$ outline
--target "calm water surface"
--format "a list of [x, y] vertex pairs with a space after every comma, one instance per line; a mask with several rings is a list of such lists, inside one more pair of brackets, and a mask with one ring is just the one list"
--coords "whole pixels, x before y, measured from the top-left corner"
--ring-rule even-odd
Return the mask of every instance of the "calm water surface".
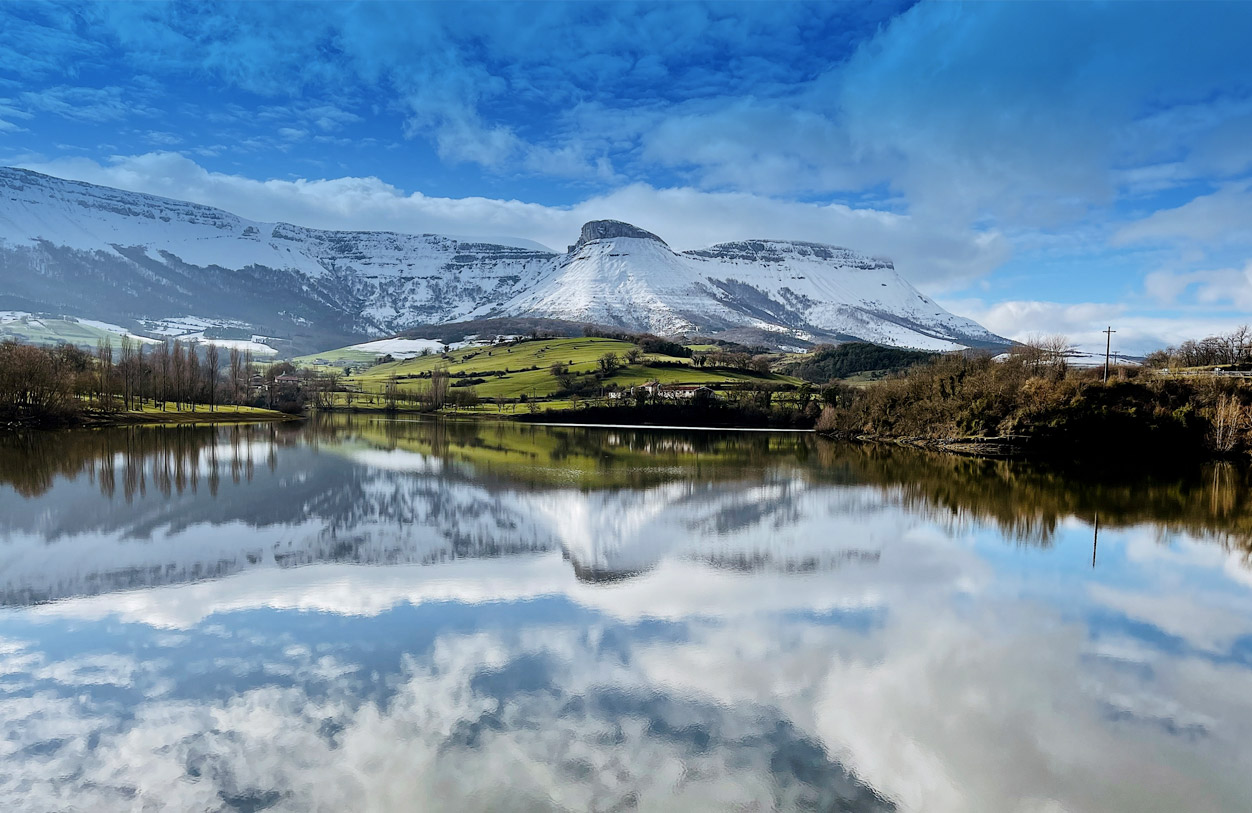
[[1226, 465], [1133, 479], [1081, 482], [1024, 466], [837, 444], [808, 436], [339, 419], [299, 427], [139, 428], [0, 438], [0, 810], [591, 810], [1246, 811], [1252, 807], [1252, 516], [1248, 471]]

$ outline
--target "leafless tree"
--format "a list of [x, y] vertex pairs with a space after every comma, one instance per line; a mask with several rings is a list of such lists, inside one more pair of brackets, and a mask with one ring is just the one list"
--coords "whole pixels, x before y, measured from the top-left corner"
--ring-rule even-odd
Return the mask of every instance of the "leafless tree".
[[98, 367], [97, 371], [98, 383], [97, 389], [99, 401], [102, 408], [111, 408], [112, 399], [111, 395], [114, 370], [112, 343], [107, 339], [101, 339], [97, 345], [97, 361]]
[[437, 410], [442, 408], [447, 401], [450, 379], [448, 371], [444, 366], [431, 371], [431, 404], [433, 409]]
[[219, 347], [215, 344], [209, 344], [206, 350], [206, 361], [205, 370], [207, 378], [207, 395], [211, 411], [215, 411], [217, 400], [220, 366]]
[[186, 397], [187, 389], [187, 360], [185, 351], [181, 341], [174, 339], [171, 357], [171, 369], [170, 388], [177, 411], [180, 408]]
[[138, 377], [137, 388], [139, 403], [139, 409], [143, 408], [144, 401], [150, 383], [151, 371], [147, 365], [145, 359], [145, 343], [138, 343], [136, 364]]
[[131, 410], [135, 378], [134, 363], [134, 345], [129, 336], [123, 335], [120, 342], [121, 348], [119, 370], [121, 382], [123, 409]]
[[164, 411], [168, 397], [169, 381], [171, 365], [170, 347], [167, 343], [163, 342], [154, 350], [153, 359], [153, 367], [155, 380], [153, 386], [154, 400], [160, 400], [162, 410]]
[[202, 367], [194, 345], [189, 345], [187, 356], [187, 394], [186, 399], [193, 413], [196, 405], [201, 399], [203, 382], [202, 381]]
[[1223, 394], [1219, 396], [1215, 407], [1211, 427], [1211, 441], [1214, 448], [1220, 452], [1226, 453], [1232, 451], [1238, 443], [1242, 434], [1252, 422], [1252, 412], [1235, 397]]
[[385, 385], [383, 394], [385, 407], [388, 411], [395, 411], [397, 407], [397, 403], [400, 396], [397, 377], [394, 373], [387, 381]]
[[241, 381], [243, 362], [243, 358], [240, 350], [236, 347], [231, 347], [229, 351], [229, 358], [228, 363], [231, 391], [231, 400], [237, 405], [240, 399]]

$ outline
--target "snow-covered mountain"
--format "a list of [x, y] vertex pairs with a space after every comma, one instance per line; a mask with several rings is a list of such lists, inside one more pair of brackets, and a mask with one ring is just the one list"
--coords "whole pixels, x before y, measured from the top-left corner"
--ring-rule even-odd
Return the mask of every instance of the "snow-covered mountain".
[[0, 168], [0, 309], [69, 314], [141, 329], [148, 322], [191, 316], [251, 327], [255, 333], [287, 338], [299, 344], [323, 344], [332, 337], [382, 336], [417, 327], [493, 317], [544, 317], [664, 333], [754, 331], [786, 340], [860, 339], [903, 346], [941, 349], [1008, 344], [972, 321], [948, 313], [901, 278], [889, 262], [821, 244], [765, 240], [728, 243], [697, 251], [675, 252], [658, 236], [616, 220], [586, 223], [579, 240], [561, 255], [527, 241], [475, 242], [437, 235], [334, 231], [252, 221], [206, 206], [61, 179], [19, 169]]
[[657, 333], [710, 332], [748, 328], [804, 339], [855, 339], [916, 348], [945, 350], [963, 346], [1005, 345], [1009, 343], [972, 321], [947, 312], [900, 277], [889, 260], [867, 257], [846, 249], [808, 242], [765, 240], [739, 241], [681, 253], [671, 250], [659, 236], [618, 221], [594, 221], [585, 225], [579, 240], [533, 288], [508, 304], [511, 312], [650, 330]]

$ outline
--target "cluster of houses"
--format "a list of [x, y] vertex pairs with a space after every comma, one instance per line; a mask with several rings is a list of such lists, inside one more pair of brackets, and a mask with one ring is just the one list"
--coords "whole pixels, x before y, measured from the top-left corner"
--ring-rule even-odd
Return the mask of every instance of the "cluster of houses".
[[[248, 379], [248, 391], [250, 395], [256, 395], [266, 392], [267, 388], [267, 382], [264, 376], [258, 373], [254, 373]], [[287, 373], [275, 377], [274, 384], [277, 388], [292, 387], [297, 389], [301, 387], [303, 380], [295, 374]]]
[[367, 370], [372, 366], [379, 363], [383, 363], [383, 360], [395, 361], [395, 359], [389, 356], [378, 356], [372, 361], [350, 360], [339, 359], [315, 358], [313, 364], [322, 366], [342, 368], [346, 372], [350, 370], [357, 373]]
[[706, 393], [709, 398], [716, 397], [712, 389], [703, 385], [667, 385], [655, 381], [632, 387], [627, 389], [609, 392], [607, 397], [611, 400], [630, 399], [638, 398], [641, 394], [648, 397], [673, 400], [686, 400], [695, 398], [700, 393]]

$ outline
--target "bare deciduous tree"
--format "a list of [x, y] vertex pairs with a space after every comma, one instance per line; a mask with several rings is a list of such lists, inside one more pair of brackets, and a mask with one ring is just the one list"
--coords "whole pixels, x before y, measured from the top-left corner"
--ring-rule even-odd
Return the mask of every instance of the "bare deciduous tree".
[[447, 403], [448, 391], [450, 384], [450, 377], [446, 367], [440, 367], [432, 371], [431, 376], [431, 402], [432, 408], [437, 410], [442, 408]]
[[242, 355], [237, 347], [231, 347], [229, 352], [228, 367], [228, 372], [230, 380], [230, 385], [231, 399], [235, 404], [239, 404], [241, 387], [243, 383], [241, 379], [243, 367], [243, 360]]
[[211, 411], [215, 411], [219, 381], [220, 364], [219, 347], [215, 344], [209, 344], [206, 350], [206, 361], [205, 368], [207, 380], [207, 396]]

